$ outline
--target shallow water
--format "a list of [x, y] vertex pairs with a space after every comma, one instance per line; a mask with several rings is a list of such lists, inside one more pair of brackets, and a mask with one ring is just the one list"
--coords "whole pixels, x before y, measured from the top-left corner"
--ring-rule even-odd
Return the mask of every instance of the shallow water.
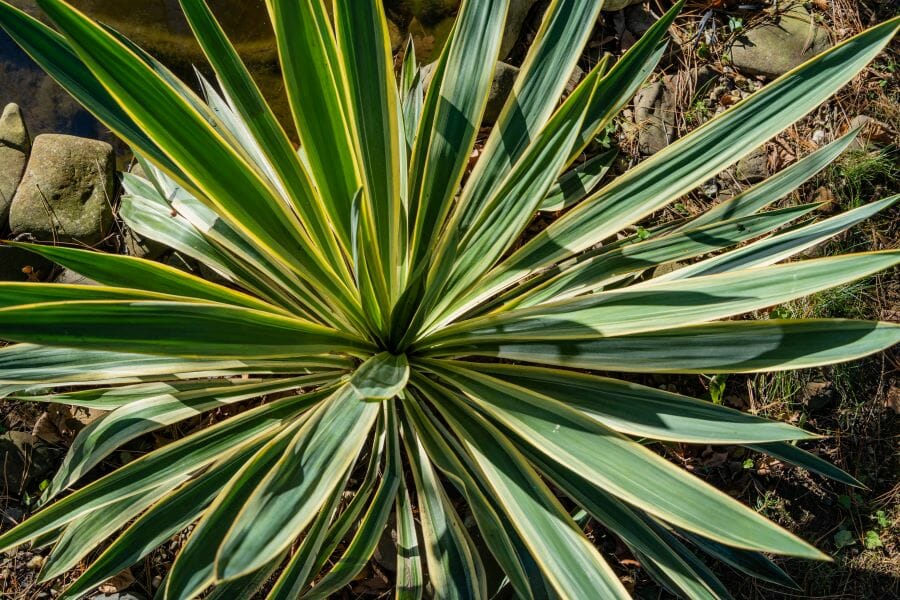
[[[4, 32], [0, 29], [0, 104], [15, 102], [22, 108], [32, 137], [41, 133], [65, 133], [105, 140], [118, 145], [120, 157], [125, 155], [124, 148], [108, 130], [75, 102], [33, 63]], [[69, 0], [72, 4], [94, 18], [120, 31], [143, 47], [192, 85], [194, 81], [193, 64], [210, 74], [201, 51], [192, 37], [177, 0]], [[263, 0], [207, 0], [280, 118], [287, 123], [290, 119], [270, 24]], [[385, 0], [386, 8], [394, 23], [390, 29], [396, 47], [410, 34], [414, 37], [420, 62], [428, 62], [436, 55], [450, 28], [453, 2], [446, 0]], [[40, 12], [33, 0], [5, 0], [39, 18]], [[434, 4], [445, 6], [440, 10], [434, 10]]]

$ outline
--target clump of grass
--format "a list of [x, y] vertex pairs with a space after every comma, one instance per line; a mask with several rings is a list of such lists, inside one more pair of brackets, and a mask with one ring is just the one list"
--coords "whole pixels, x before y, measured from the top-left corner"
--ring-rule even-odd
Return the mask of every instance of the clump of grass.
[[900, 152], [897, 148], [871, 149], [859, 148], [849, 151], [832, 169], [832, 176], [840, 185], [835, 186], [842, 206], [847, 209], [855, 208], [864, 204], [884, 188], [890, 189], [896, 186], [900, 171]]

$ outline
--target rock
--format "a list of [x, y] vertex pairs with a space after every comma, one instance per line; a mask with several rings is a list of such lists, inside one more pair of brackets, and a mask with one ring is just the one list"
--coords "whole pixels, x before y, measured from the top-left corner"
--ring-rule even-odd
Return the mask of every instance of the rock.
[[519, 72], [519, 68], [503, 62], [498, 62], [494, 74], [483, 119], [484, 124], [491, 125], [495, 123], [501, 112], [505, 103], [509, 96]]
[[155, 260], [164, 254], [168, 249], [168, 247], [155, 241], [142, 237], [130, 230], [125, 233], [124, 240], [126, 254], [135, 257], [150, 260]]
[[135, 160], [130, 167], [128, 171], [129, 173], [134, 175], [143, 179], [149, 179], [145, 171], [143, 164]]
[[124, 570], [120, 573], [99, 586], [98, 591], [105, 594], [119, 594], [123, 592], [133, 585], [136, 581], [129, 567]]
[[42, 257], [24, 249], [0, 244], [0, 281], [16, 281], [21, 282], [46, 280], [54, 268], [53, 263]]
[[41, 480], [52, 472], [51, 458], [46, 446], [38, 444], [33, 435], [17, 431], [11, 431], [0, 436], [0, 465], [3, 465], [3, 476], [0, 480], [0, 496], [5, 495], [17, 497], [23, 493], [33, 482]]
[[69, 269], [63, 269], [59, 275], [54, 280], [55, 283], [76, 285], [99, 285], [99, 283], [80, 274]]
[[[664, 263], [654, 268], [653, 268], [651, 277], [654, 278], [661, 277], [687, 266], [687, 264], [682, 262], [675, 261]], [[660, 385], [661, 389], [667, 389], [667, 385]]]
[[29, 162], [10, 209], [10, 225], [14, 234], [27, 232], [43, 241], [76, 242], [91, 245], [102, 241], [113, 220], [111, 205], [114, 188], [115, 161], [112, 146], [104, 142], [64, 135], [44, 134], [36, 137]]
[[827, 139], [827, 133], [821, 129], [816, 129], [813, 133], [810, 139], [813, 144], [820, 147], [824, 145]]
[[530, 11], [537, 2], [537, 0], [511, 0], [509, 4], [504, 32], [499, 55], [502, 58], [506, 58], [515, 46], [520, 37]]
[[900, 143], [900, 139], [891, 134], [890, 126], [882, 122], [865, 115], [858, 115], [850, 121], [848, 130], [860, 128], [861, 130], [851, 147], [864, 148], [870, 144], [884, 145]]
[[833, 402], [835, 395], [834, 385], [830, 382], [823, 382], [815, 381], [807, 383], [803, 390], [801, 397], [809, 409], [813, 411], [825, 408]]
[[633, 5], [625, 8], [624, 15], [624, 25], [628, 32], [638, 39], [655, 23], [657, 19], [646, 7], [639, 5]]
[[387, 26], [393, 54], [394, 53], [398, 52], [405, 42], [405, 38], [399, 26], [395, 22], [390, 19], [387, 19]]
[[[491, 125], [495, 123], [511, 91], [519, 72], [519, 68], [499, 61], [496, 66], [482, 124]], [[436, 63], [432, 63], [422, 67], [422, 79], [425, 89], [430, 86]]]
[[776, 78], [827, 49], [831, 44], [829, 36], [825, 29], [815, 24], [813, 16], [800, 4], [794, 4], [772, 22], [748, 29], [735, 40], [730, 49], [731, 63], [740, 71], [746, 74]]
[[701, 185], [700, 188], [701, 193], [709, 199], [713, 199], [717, 198], [720, 188], [718, 182], [715, 178], [711, 178], [713, 179], [708, 180]]
[[735, 177], [740, 181], [750, 183], [754, 183], [764, 180], [768, 175], [768, 157], [765, 148], [761, 147], [756, 149], [750, 154], [744, 157], [737, 162], [735, 169]]
[[19, 107], [15, 104], [10, 103], [5, 108], [0, 119], [0, 231], [5, 230], [8, 222], [10, 206], [14, 195], [24, 172], [31, 146], [30, 138]]
[[662, 81], [658, 81], [644, 87], [637, 93], [634, 101], [635, 109], [634, 114], [635, 122], [638, 127], [638, 150], [645, 155], [651, 155], [666, 147], [672, 140], [674, 129], [675, 97]]
[[6, 528], [10, 528], [22, 522], [24, 518], [24, 511], [15, 506], [7, 506], [6, 508], [0, 509], [0, 527]]
[[645, 0], [605, 0], [602, 10], [608, 12], [616, 11], [621, 10], [629, 6], [633, 5], [638, 4]]
[[570, 94], [576, 89], [578, 85], [583, 79], [586, 73], [576, 64], [565, 87], [565, 93]]
[[35, 571], [39, 571], [43, 567], [45, 560], [43, 556], [35, 555], [30, 558], [26, 564], [26, 568]]

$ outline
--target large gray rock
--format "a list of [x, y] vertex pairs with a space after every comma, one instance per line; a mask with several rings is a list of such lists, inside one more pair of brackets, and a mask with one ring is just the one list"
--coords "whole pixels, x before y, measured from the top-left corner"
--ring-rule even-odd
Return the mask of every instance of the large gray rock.
[[500, 55], [501, 59], [505, 59], [513, 49], [520, 37], [530, 11], [537, 2], [537, 0], [510, 0], [503, 38], [501, 44]]
[[638, 128], [638, 150], [645, 155], [651, 155], [666, 147], [673, 139], [674, 134], [675, 96], [663, 81], [657, 81], [646, 86], [639, 90], [635, 97], [634, 103], [635, 109], [635, 123]]
[[735, 167], [735, 177], [740, 181], [750, 183], [755, 183], [766, 179], [768, 175], [768, 155], [764, 147], [761, 147], [739, 160]]
[[0, 231], [6, 229], [9, 216], [9, 211], [12, 200], [24, 172], [31, 146], [30, 139], [25, 123], [18, 105], [10, 103], [4, 109], [0, 118]]
[[831, 44], [828, 32], [816, 24], [812, 15], [801, 4], [794, 4], [773, 21], [749, 29], [737, 38], [730, 48], [732, 64], [741, 72], [751, 75], [759, 75], [775, 78], [796, 67], [827, 49]]
[[14, 198], [10, 212], [10, 225], [13, 233], [29, 233], [39, 240], [82, 243], [92, 245], [103, 239], [113, 221], [111, 205], [114, 188], [115, 161], [112, 147], [104, 142], [63, 135], [45, 134], [36, 137], [25, 173]]
[[495, 69], [494, 76], [486, 105], [483, 119], [483, 123], [487, 125], [491, 125], [495, 123], [501, 112], [512, 90], [514, 84], [519, 72], [519, 68], [503, 62], [498, 62]]
[[[494, 125], [512, 89], [519, 72], [519, 68], [503, 62], [498, 62], [495, 69], [494, 76], [489, 93], [483, 120], [483, 125]], [[437, 62], [426, 65], [422, 69], [422, 78], [423, 84], [426, 89], [430, 86]]]

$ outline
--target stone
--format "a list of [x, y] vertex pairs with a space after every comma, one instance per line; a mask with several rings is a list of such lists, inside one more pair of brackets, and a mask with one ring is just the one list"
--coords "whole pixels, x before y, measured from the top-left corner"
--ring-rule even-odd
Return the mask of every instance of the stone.
[[11, 505], [4, 508], [0, 509], [0, 527], [10, 528], [22, 522], [24, 518], [24, 512], [21, 508]]
[[625, 8], [624, 13], [624, 25], [628, 32], [633, 35], [635, 39], [639, 39], [646, 31], [650, 29], [657, 19], [646, 7], [639, 5], [633, 5]]
[[768, 157], [764, 147], [760, 147], [738, 161], [735, 167], [735, 176], [737, 180], [748, 183], [755, 183], [764, 180], [768, 175]]
[[112, 224], [113, 218], [111, 206], [114, 189], [115, 162], [113, 147], [104, 142], [66, 135], [44, 134], [36, 137], [25, 173], [13, 200], [10, 212], [10, 225], [14, 234], [27, 233], [42, 241], [71, 242], [93, 245], [101, 241]]
[[537, 0], [511, 0], [508, 8], [504, 33], [499, 54], [500, 58], [506, 58], [514, 48], [520, 37], [528, 16], [532, 8], [537, 2]]
[[31, 281], [43, 281], [47, 279], [55, 267], [52, 262], [38, 255], [21, 248], [4, 245], [0, 245], [0, 281], [26, 282]]
[[720, 189], [718, 182], [715, 178], [712, 178], [703, 183], [700, 187], [700, 191], [703, 195], [709, 199], [717, 199]]
[[129, 568], [126, 569], [99, 586], [98, 589], [101, 593], [110, 594], [119, 594], [123, 592], [133, 585], [136, 581], [134, 576]]
[[34, 482], [42, 480], [52, 472], [51, 457], [46, 446], [39, 444], [32, 434], [16, 431], [10, 431], [0, 436], [0, 465], [3, 465], [3, 476], [0, 480], [0, 496], [4, 495], [18, 497]]
[[730, 49], [730, 60], [734, 67], [745, 74], [776, 78], [824, 51], [831, 45], [830, 38], [827, 31], [816, 24], [812, 15], [801, 4], [793, 4], [773, 21], [748, 29], [736, 38]]
[[519, 72], [519, 68], [503, 62], [498, 62], [496, 66], [483, 118], [484, 125], [491, 125], [495, 123], [507, 100], [512, 89]]
[[75, 285], [99, 285], [99, 283], [80, 274], [69, 269], [63, 269], [56, 277], [54, 280], [55, 283]]
[[835, 397], [834, 385], [830, 382], [814, 381], [806, 384], [802, 392], [801, 397], [809, 409], [813, 411], [822, 409], [830, 405], [833, 401]]
[[141, 258], [149, 260], [156, 260], [168, 250], [168, 247], [158, 242], [140, 236], [130, 229], [125, 233], [124, 240], [126, 254], [137, 258]]
[[568, 80], [564, 89], [567, 95], [572, 93], [576, 89], [579, 84], [585, 77], [585, 73], [581, 67], [576, 64]]
[[0, 118], [0, 231], [6, 230], [8, 222], [10, 206], [16, 190], [23, 176], [31, 147], [30, 138], [21, 112], [17, 104], [9, 103], [4, 109]]
[[638, 4], [645, 0], [605, 0], [602, 10], [607, 12], [618, 11], [624, 9], [629, 6], [633, 5]]
[[645, 155], [652, 155], [667, 146], [672, 140], [674, 132], [675, 97], [662, 81], [657, 81], [646, 86], [639, 90], [635, 97], [634, 104], [634, 117], [638, 130], [638, 150]]
[[[497, 63], [486, 106], [483, 121], [483, 125], [493, 125], [501, 112], [505, 103], [508, 98], [519, 72], [519, 68], [501, 61]], [[430, 86], [436, 63], [432, 63], [423, 67], [421, 75], [424, 88]]]
[[395, 22], [390, 19], [387, 19], [387, 25], [389, 37], [391, 44], [392, 52], [395, 53], [399, 51], [405, 42], [406, 40], [399, 26]]
[[900, 143], [900, 139], [891, 134], [891, 129], [889, 125], [865, 115], [857, 115], [850, 120], [848, 130], [856, 129], [860, 129], [860, 133], [850, 147], [859, 148], [864, 148], [871, 144], [880, 145], [887, 145]]

